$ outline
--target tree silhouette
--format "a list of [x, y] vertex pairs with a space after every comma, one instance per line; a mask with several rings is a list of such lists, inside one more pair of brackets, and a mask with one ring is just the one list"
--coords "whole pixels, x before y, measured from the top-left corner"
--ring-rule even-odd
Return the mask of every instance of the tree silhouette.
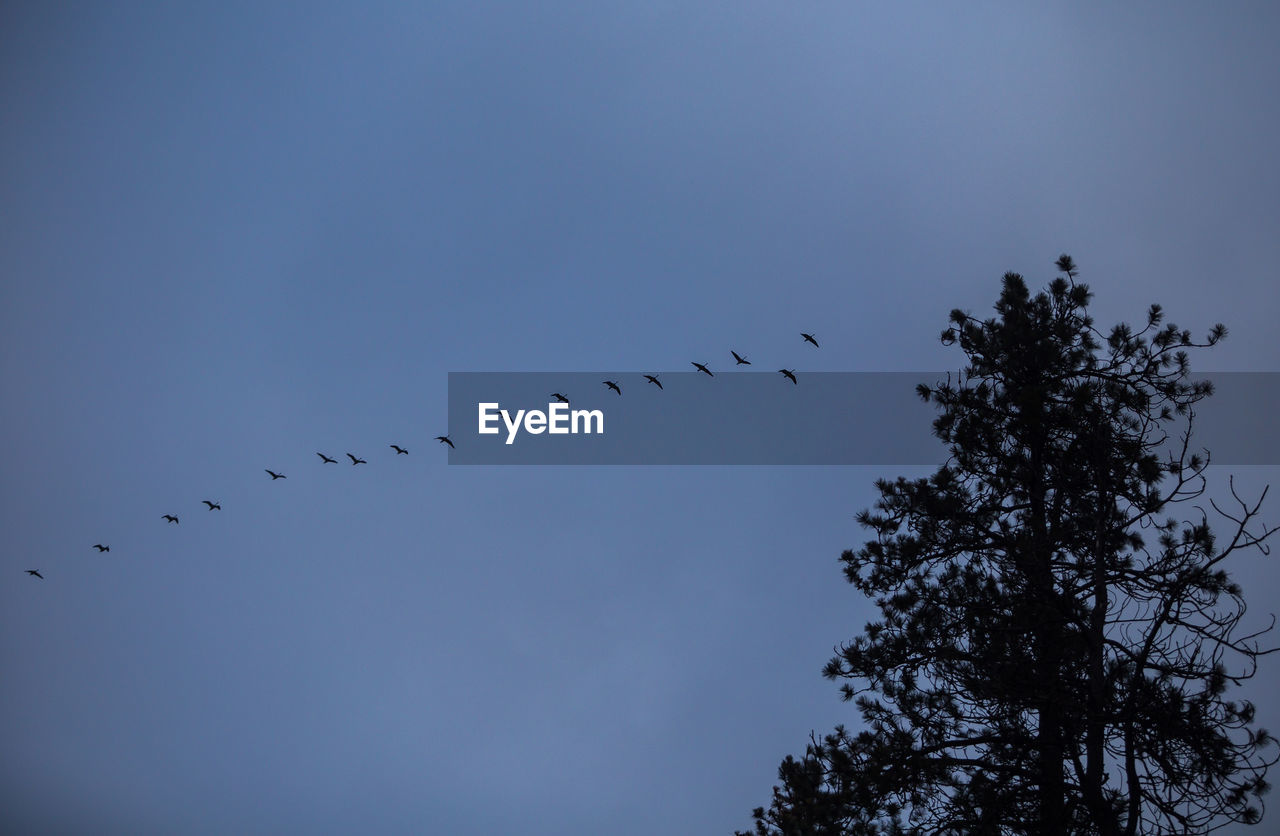
[[982, 321], [956, 309], [942, 338], [968, 355], [965, 371], [918, 393], [940, 410], [933, 431], [949, 446], [950, 460], [927, 479], [879, 480], [876, 506], [857, 517], [874, 539], [842, 556], [846, 578], [877, 604], [880, 617], [838, 650], [823, 672], [858, 709], [865, 729], [812, 736], [803, 757], [784, 759], [770, 808], [755, 809], [755, 834], [1066, 834], [1204, 833], [1229, 821], [1260, 820], [1267, 768], [1276, 762], [1273, 737], [1255, 726], [1253, 705], [1227, 698], [1227, 690], [1252, 676], [1264, 650], [1246, 627], [1243, 593], [1224, 570], [1224, 560], [1244, 548], [1267, 552], [1266, 540], [1274, 531], [1256, 520], [1266, 491], [1252, 504], [1229, 488], [1235, 504], [1225, 509], [1209, 501], [1226, 535], [1216, 537], [1200, 504], [1208, 458], [1190, 452], [1195, 403], [1212, 394], [1208, 382], [1190, 382], [1188, 349], [1213, 345], [1226, 334], [1219, 324], [1202, 344], [1164, 319], [1154, 304], [1141, 332], [1122, 324], [1104, 336], [1086, 313], [1091, 294], [1065, 254], [1047, 291], [1031, 296], [1021, 275], [1006, 273], [994, 318]]

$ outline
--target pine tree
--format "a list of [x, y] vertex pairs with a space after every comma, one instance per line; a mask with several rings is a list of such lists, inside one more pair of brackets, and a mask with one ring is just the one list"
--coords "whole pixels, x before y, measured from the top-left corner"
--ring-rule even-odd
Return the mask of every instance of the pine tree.
[[950, 448], [950, 460], [927, 479], [879, 480], [876, 507], [857, 517], [874, 539], [842, 556], [846, 578], [876, 602], [880, 617], [842, 647], [823, 672], [859, 710], [864, 729], [812, 737], [803, 757], [783, 760], [770, 808], [755, 810], [756, 834], [1066, 834], [1203, 833], [1227, 821], [1258, 821], [1267, 768], [1277, 761], [1272, 737], [1255, 725], [1253, 705], [1227, 697], [1229, 689], [1252, 676], [1265, 650], [1244, 623], [1245, 601], [1223, 566], [1237, 550], [1265, 550], [1273, 531], [1256, 520], [1266, 493], [1249, 503], [1231, 485], [1232, 507], [1210, 504], [1227, 533], [1217, 537], [1196, 500], [1205, 493], [1208, 458], [1191, 451], [1195, 404], [1213, 393], [1209, 382], [1190, 380], [1189, 349], [1212, 346], [1226, 335], [1220, 324], [1201, 343], [1164, 319], [1154, 304], [1140, 332], [1121, 323], [1104, 336], [1086, 313], [1091, 295], [1065, 254], [1056, 263], [1063, 275], [1034, 297], [1019, 274], [1005, 274], [995, 317], [983, 321], [956, 309], [942, 338], [967, 354], [965, 371], [918, 393], [940, 410], [933, 430]]

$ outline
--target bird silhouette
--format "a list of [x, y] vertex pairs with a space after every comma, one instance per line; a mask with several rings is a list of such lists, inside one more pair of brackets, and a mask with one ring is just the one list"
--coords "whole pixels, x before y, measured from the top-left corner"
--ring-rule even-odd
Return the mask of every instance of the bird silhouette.
[[655, 385], [660, 389], [664, 389], [661, 383], [655, 375], [644, 375], [647, 381]]
[[732, 354], [735, 360], [737, 365], [751, 365], [750, 361], [747, 360], [741, 356], [735, 351], [731, 350], [731, 354]]
[[619, 385], [615, 381], [607, 380], [603, 381], [604, 385], [615, 391], [618, 395], [622, 395]]
[[288, 478], [282, 474], [279, 474], [274, 472], [269, 469], [264, 470], [270, 475], [273, 481], [277, 479]]
[[793, 370], [780, 369], [779, 372], [789, 379], [794, 385], [797, 381]]
[[367, 461], [358, 458], [350, 453], [345, 454], [352, 460], [352, 464], [353, 466], [357, 465], [361, 463], [367, 463]]
[[569, 401], [567, 397], [560, 393], [552, 393], [551, 396], [561, 403], [569, 404]]
[[391, 444], [390, 447], [395, 450], [397, 455], [402, 454], [408, 454], [409, 451], [394, 444]]
[[696, 367], [696, 369], [710, 376], [714, 377], [713, 373], [703, 364], [695, 362], [691, 363]]
[[166, 520], [172, 524], [179, 524], [179, 519], [177, 516], [166, 514], [162, 518]]
[[41, 575], [39, 571], [34, 569], [25, 570], [27, 574], [31, 575], [40, 579], [43, 579], [43, 575]]
[[221, 510], [221, 507], [219, 503], [214, 502], [206, 500], [201, 501], [208, 506], [208, 510]]
[[448, 436], [439, 436], [435, 438], [438, 441], [446, 444], [451, 448], [456, 449], [455, 445]]
[[338, 463], [335, 459], [329, 457], [322, 453], [317, 452], [317, 455], [322, 459], [324, 463]]
[[820, 347], [818, 343], [812, 334], [802, 333], [804, 341], [811, 343], [816, 347]]
[[106, 545], [100, 544], [96, 544], [92, 547], [96, 549], [101, 553], [106, 552], [110, 552], [110, 547]]

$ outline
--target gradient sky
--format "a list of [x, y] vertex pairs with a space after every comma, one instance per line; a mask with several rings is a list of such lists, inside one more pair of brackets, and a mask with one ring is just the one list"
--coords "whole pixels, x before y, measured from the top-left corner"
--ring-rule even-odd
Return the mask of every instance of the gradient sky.
[[[687, 371], [692, 359], [727, 367], [730, 348], [800, 371], [905, 371], [958, 367], [964, 358], [937, 340], [952, 307], [989, 312], [1007, 269], [1042, 288], [1062, 251], [1077, 259], [1099, 324], [1141, 320], [1152, 301], [1198, 335], [1224, 321], [1231, 337], [1195, 361], [1196, 370], [1280, 370], [1280, 155], [1280, 8], [1270, 3], [1021, 4], [649, 3], [3, 3], [0, 13], [0, 822], [8, 833], [185, 833], [718, 834], [748, 825], [751, 807], [767, 803], [779, 759], [855, 713], [818, 673], [837, 643], [856, 635], [873, 611], [840, 576], [839, 553], [867, 539], [852, 517], [873, 500], [872, 479], [927, 469], [852, 467], [454, 467], [433, 437], [446, 431], [449, 371]], [[1251, 555], [1235, 564], [1260, 614], [1280, 595], [1280, 568]], [[1243, 467], [1236, 482], [1255, 492], [1280, 469]], [[361, 454], [368, 466], [321, 465], [314, 451]]]

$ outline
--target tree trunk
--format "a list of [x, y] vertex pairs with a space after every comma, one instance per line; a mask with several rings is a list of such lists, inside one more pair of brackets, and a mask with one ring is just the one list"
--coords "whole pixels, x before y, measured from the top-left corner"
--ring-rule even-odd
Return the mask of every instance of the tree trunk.
[[1037, 614], [1035, 634], [1040, 669], [1037, 742], [1039, 779], [1038, 800], [1040, 833], [1050, 836], [1066, 836], [1064, 754], [1062, 735], [1063, 717], [1060, 700], [1064, 697], [1059, 682], [1061, 675], [1061, 632], [1063, 621], [1056, 605], [1052, 564], [1053, 550], [1048, 540], [1045, 483], [1043, 457], [1044, 442], [1041, 436], [1032, 442], [1030, 461], [1031, 551], [1029, 563], [1030, 583], [1035, 599], [1034, 610]]
[[1082, 791], [1094, 822], [1103, 836], [1114, 836], [1117, 832], [1116, 822], [1104, 795], [1106, 715], [1105, 647], [1104, 640], [1108, 600], [1106, 528], [1110, 509], [1108, 496], [1104, 493], [1097, 509], [1096, 534], [1093, 556], [1093, 598], [1088, 637], [1088, 699], [1086, 715], [1086, 771]]

